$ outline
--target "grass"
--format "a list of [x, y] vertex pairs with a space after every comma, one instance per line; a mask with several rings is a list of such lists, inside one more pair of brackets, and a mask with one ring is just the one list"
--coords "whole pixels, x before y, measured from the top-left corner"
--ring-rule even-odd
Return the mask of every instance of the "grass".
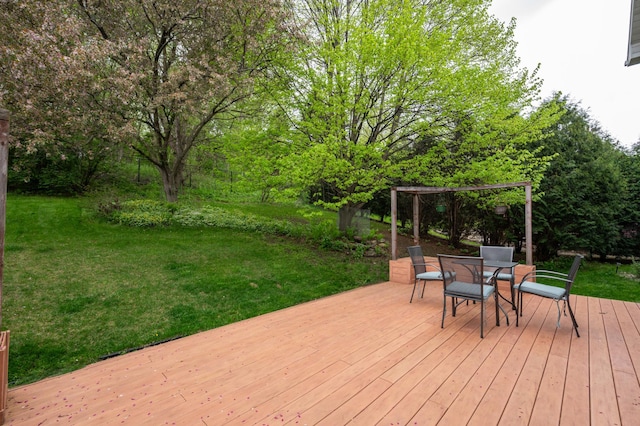
[[82, 367], [104, 356], [175, 337], [194, 333], [367, 284], [387, 280], [388, 267], [387, 258], [357, 259], [341, 254], [312, 248], [295, 241], [267, 235], [219, 229], [161, 228], [141, 229], [114, 225], [98, 220], [83, 200], [9, 195], [8, 199], [3, 311], [3, 329], [11, 330], [9, 386], [27, 383]]

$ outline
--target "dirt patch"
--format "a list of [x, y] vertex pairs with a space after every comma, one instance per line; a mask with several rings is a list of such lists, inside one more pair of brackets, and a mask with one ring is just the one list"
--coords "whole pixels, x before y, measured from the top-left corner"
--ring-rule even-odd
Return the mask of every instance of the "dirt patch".
[[[438, 254], [463, 255], [468, 255], [477, 256], [479, 251], [478, 246], [465, 245], [459, 249], [454, 248], [448, 244], [448, 241], [443, 239], [432, 236], [420, 236], [420, 245], [425, 256], [431, 256], [435, 257]], [[407, 247], [414, 245], [412, 236], [398, 235], [397, 239], [398, 257], [407, 257], [408, 255]], [[385, 234], [385, 238], [388, 242], [390, 248], [391, 242], [390, 230]]]

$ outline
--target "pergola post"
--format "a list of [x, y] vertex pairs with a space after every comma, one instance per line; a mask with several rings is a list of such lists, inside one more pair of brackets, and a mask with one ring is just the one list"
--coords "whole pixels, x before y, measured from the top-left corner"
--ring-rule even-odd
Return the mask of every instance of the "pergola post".
[[525, 185], [525, 199], [526, 197], [525, 206], [525, 241], [526, 265], [533, 265], [532, 228], [532, 189], [531, 184], [527, 184], [529, 185]]
[[419, 214], [419, 194], [413, 194], [413, 245], [419, 245], [419, 229], [420, 225]]
[[391, 254], [392, 260], [397, 260], [397, 192], [396, 188], [392, 188], [391, 191]]

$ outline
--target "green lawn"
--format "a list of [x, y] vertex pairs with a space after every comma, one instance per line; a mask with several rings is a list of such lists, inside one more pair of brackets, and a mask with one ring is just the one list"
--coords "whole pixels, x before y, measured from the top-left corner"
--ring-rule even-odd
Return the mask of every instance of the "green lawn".
[[386, 280], [388, 276], [387, 258], [359, 259], [329, 251], [317, 250], [288, 239], [266, 235], [220, 229], [158, 228], [144, 229], [116, 226], [97, 219], [82, 199], [31, 197], [10, 195], [8, 199], [2, 329], [11, 329], [9, 384], [14, 386], [75, 369], [97, 360], [102, 356], [178, 336], [194, 333], [359, 286]]

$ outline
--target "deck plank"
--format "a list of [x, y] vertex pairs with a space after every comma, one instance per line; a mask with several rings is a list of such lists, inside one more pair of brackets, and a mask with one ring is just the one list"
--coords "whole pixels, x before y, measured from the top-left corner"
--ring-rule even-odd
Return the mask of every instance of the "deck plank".
[[538, 425], [543, 426], [550, 424], [559, 424], [560, 421], [569, 354], [572, 339], [577, 339], [569, 316], [567, 316], [561, 319], [561, 327], [555, 330], [553, 341], [544, 369], [541, 382], [530, 419], [529, 425], [534, 426]]
[[616, 398], [609, 397], [616, 395], [609, 350], [604, 323], [604, 316], [615, 315], [610, 306], [601, 306], [602, 299], [589, 299], [588, 304], [590, 321], [589, 326], [590, 385], [591, 407], [590, 425], [602, 425], [621, 424], [620, 415]]
[[[619, 410], [622, 423], [630, 424], [640, 419], [640, 384], [637, 378], [630, 352], [630, 348], [634, 346], [632, 342], [626, 342], [621, 326], [629, 324], [628, 314], [625, 307], [622, 303], [603, 299], [600, 306], [608, 312], [612, 312], [616, 315], [607, 315], [603, 316], [610, 357], [612, 370]], [[627, 334], [627, 340], [635, 340], [633, 335]]]
[[590, 423], [590, 412], [589, 367], [589, 321], [588, 298], [576, 298], [576, 303], [572, 303], [576, 318], [579, 328], [580, 338], [572, 339], [570, 349], [564, 388], [560, 425], [585, 425]]

